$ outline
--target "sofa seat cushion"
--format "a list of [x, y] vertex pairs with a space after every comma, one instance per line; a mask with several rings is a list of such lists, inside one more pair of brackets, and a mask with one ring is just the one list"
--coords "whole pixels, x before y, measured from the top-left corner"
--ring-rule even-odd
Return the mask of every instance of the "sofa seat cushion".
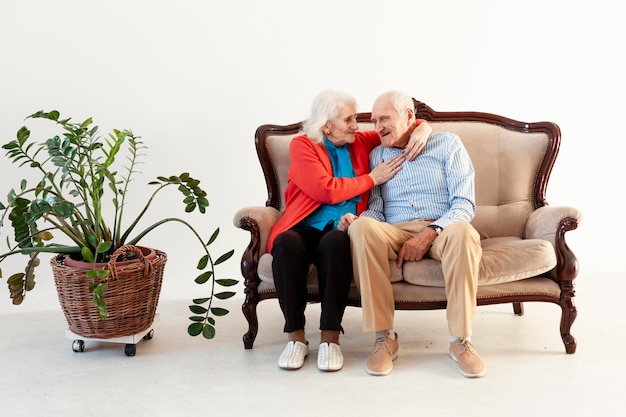
[[[553, 269], [557, 263], [555, 251], [551, 243], [541, 239], [523, 239], [516, 237], [500, 237], [481, 240], [483, 252], [481, 260], [478, 282], [478, 286], [506, 283], [540, 275]], [[406, 282], [416, 285], [439, 287], [445, 287], [440, 262], [430, 259], [425, 259], [419, 262], [408, 262], [403, 265], [403, 277]]]
[[[551, 243], [541, 239], [523, 239], [516, 237], [500, 237], [481, 240], [483, 251], [479, 274], [479, 286], [490, 285], [510, 282], [540, 275], [553, 269], [557, 263], [555, 251]], [[434, 287], [445, 287], [440, 262], [432, 259], [423, 259], [422, 261], [405, 263], [401, 269], [397, 267], [394, 261], [390, 261], [390, 282], [399, 282], [403, 281], [415, 285]], [[272, 255], [266, 253], [259, 259], [258, 274], [262, 281], [273, 285], [272, 262]], [[309, 271], [308, 282], [316, 288], [316, 268], [311, 264]]]

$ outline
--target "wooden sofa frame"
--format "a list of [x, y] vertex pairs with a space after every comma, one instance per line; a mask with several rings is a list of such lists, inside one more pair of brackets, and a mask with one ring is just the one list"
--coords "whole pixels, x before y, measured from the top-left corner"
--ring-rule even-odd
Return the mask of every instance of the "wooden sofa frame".
[[[250, 233], [250, 240], [241, 257], [241, 272], [244, 279], [244, 299], [242, 310], [249, 326], [243, 337], [244, 348], [252, 349], [258, 330], [257, 304], [264, 300], [276, 298], [274, 286], [261, 281], [258, 272], [259, 260], [264, 253], [269, 228], [279, 217], [284, 207], [282, 190], [286, 184], [280, 184], [278, 170], [285, 176], [289, 161], [274, 161], [268, 146], [268, 139], [284, 136], [287, 141], [301, 130], [302, 122], [286, 125], [267, 124], [258, 127], [255, 137], [255, 146], [265, 179], [268, 197], [264, 207], [249, 207], [241, 210], [234, 216], [234, 225]], [[574, 281], [578, 274], [578, 260], [566, 243], [565, 233], [577, 228], [581, 217], [575, 209], [563, 210], [563, 215], [555, 216], [555, 230], [552, 237], [552, 243], [556, 252], [557, 266], [549, 272], [513, 283], [479, 286], [477, 297], [477, 306], [507, 303], [512, 303], [514, 314], [522, 316], [524, 302], [545, 302], [557, 304], [561, 307], [560, 334], [568, 355], [575, 352], [577, 343], [570, 331], [577, 314], [573, 299], [575, 295]], [[417, 117], [426, 120], [435, 125], [439, 122], [473, 122], [492, 125], [517, 132], [532, 134], [545, 134], [547, 138], [543, 159], [539, 165], [531, 192], [532, 205], [535, 210], [548, 206], [546, 199], [546, 191], [550, 175], [560, 147], [561, 133], [557, 124], [549, 122], [525, 123], [494, 114], [478, 112], [437, 112], [424, 103], [414, 99]], [[440, 297], [419, 296], [414, 300], [396, 300], [396, 310], [429, 310], [446, 308], [446, 301]], [[410, 291], [427, 292], [433, 289], [401, 282], [398, 287], [400, 291], [408, 287]], [[354, 287], [350, 293], [349, 306], [360, 307], [360, 297]], [[358, 113], [358, 123], [367, 127], [370, 122], [370, 113]], [[319, 302], [319, 294], [315, 288], [309, 290], [309, 302]]]

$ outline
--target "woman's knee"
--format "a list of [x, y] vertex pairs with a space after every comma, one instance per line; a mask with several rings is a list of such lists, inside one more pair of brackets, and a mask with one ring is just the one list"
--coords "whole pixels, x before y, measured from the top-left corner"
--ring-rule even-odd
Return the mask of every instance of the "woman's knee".
[[303, 251], [304, 247], [304, 240], [300, 234], [292, 230], [288, 230], [279, 234], [276, 238], [274, 244], [272, 248], [272, 254], [274, 257], [283, 255], [284, 254], [290, 255], [291, 254], [295, 254]]
[[350, 241], [348, 236], [345, 232], [337, 230], [333, 230], [325, 234], [322, 238], [319, 243], [319, 253], [326, 252], [331, 254], [335, 252], [350, 252]]

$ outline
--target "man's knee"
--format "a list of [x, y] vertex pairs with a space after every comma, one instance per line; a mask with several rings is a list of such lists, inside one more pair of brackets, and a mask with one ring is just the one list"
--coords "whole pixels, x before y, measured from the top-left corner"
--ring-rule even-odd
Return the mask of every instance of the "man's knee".
[[468, 222], [464, 222], [458, 221], [459, 222], [454, 222], [447, 226], [445, 230], [458, 238], [480, 244], [480, 235], [472, 225]]
[[376, 220], [368, 217], [359, 217], [353, 221], [350, 225], [348, 229], [348, 234], [351, 239], [356, 239], [360, 240], [371, 230], [373, 225], [377, 222]]

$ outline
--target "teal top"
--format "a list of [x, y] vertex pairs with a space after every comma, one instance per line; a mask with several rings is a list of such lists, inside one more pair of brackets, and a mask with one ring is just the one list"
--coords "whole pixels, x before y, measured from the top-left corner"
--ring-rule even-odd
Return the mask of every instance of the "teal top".
[[[302, 225], [313, 227], [320, 230], [324, 230], [332, 224], [332, 228], [336, 229], [339, 221], [344, 214], [349, 213], [356, 213], [356, 206], [358, 201], [360, 201], [360, 196], [358, 195], [348, 200], [334, 204], [323, 204], [300, 223]], [[355, 174], [347, 144], [337, 148], [330, 140], [324, 137], [324, 144], [328, 153], [331, 163], [334, 177], [339, 178], [354, 178]]]

